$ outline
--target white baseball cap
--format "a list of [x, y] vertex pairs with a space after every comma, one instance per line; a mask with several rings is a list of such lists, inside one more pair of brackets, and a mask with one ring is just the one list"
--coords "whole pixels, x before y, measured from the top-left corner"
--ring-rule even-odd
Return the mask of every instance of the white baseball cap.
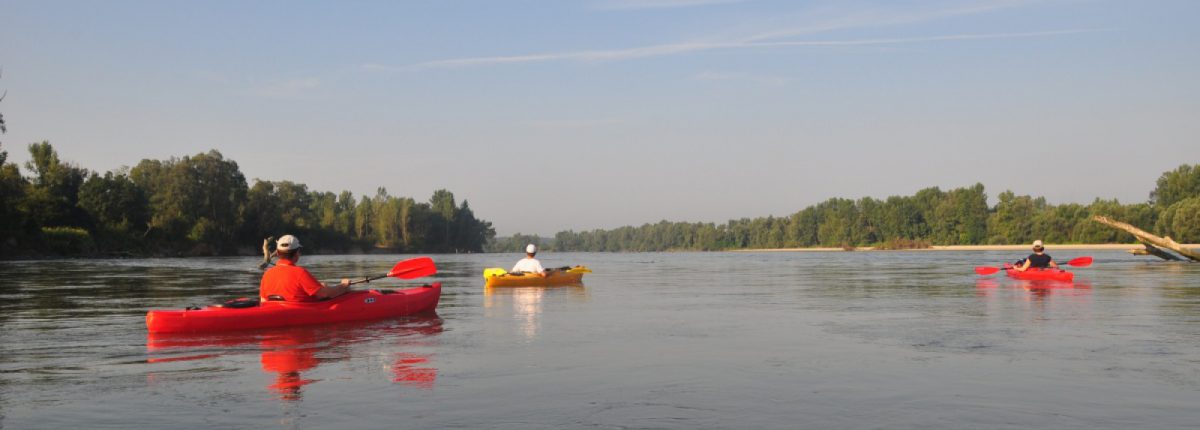
[[537, 252], [537, 246], [533, 244], [529, 244], [525, 249], [526, 253], [533, 254]]
[[277, 244], [276, 249], [282, 252], [290, 252], [302, 248], [298, 238], [292, 235], [284, 235], [277, 240]]
[[1033, 247], [1039, 248], [1043, 247], [1043, 243], [1042, 240], [1035, 240], [1033, 243]]

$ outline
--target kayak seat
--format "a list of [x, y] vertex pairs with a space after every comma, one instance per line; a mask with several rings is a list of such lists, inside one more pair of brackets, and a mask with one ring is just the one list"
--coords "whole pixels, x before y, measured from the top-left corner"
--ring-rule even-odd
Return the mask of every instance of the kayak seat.
[[282, 296], [278, 295], [269, 295], [267, 298], [268, 301], [285, 301], [285, 300]]

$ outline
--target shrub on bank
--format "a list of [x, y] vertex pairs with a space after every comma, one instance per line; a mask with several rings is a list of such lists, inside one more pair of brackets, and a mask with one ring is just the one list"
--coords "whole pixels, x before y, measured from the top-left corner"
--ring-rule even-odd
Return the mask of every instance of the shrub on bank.
[[89, 253], [95, 251], [95, 244], [91, 235], [87, 230], [76, 227], [43, 227], [41, 230], [42, 245], [49, 251], [61, 255], [75, 255]]
[[900, 250], [923, 249], [928, 249], [932, 247], [931, 243], [925, 240], [917, 239], [909, 239], [896, 237], [875, 246], [875, 249], [880, 250]]

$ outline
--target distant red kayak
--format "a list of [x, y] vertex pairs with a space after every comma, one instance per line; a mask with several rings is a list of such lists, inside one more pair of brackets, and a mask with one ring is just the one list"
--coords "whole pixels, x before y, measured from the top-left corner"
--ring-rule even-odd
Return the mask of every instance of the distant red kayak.
[[215, 305], [199, 309], [175, 310], [150, 310], [145, 317], [148, 331], [152, 333], [196, 332], [260, 329], [391, 318], [420, 313], [435, 309], [440, 298], [441, 283], [432, 284], [410, 289], [354, 291], [328, 300], [316, 302], [295, 302], [269, 301], [248, 307], [234, 307]]
[[1062, 269], [1048, 268], [1043, 269], [1039, 268], [1031, 268], [1023, 272], [1014, 269], [1012, 265], [1005, 263], [1005, 271], [1009, 277], [1020, 280], [1044, 280], [1067, 281], [1073, 281], [1074, 273]]

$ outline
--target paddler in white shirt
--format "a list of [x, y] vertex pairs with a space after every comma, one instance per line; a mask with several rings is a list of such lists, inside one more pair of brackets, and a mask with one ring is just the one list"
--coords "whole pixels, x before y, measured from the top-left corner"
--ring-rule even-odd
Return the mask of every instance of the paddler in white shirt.
[[527, 273], [534, 273], [541, 277], [545, 277], [546, 275], [545, 269], [535, 257], [537, 250], [537, 246], [533, 244], [528, 244], [526, 248], [526, 257], [518, 261], [510, 272], [518, 273], [522, 272]]

